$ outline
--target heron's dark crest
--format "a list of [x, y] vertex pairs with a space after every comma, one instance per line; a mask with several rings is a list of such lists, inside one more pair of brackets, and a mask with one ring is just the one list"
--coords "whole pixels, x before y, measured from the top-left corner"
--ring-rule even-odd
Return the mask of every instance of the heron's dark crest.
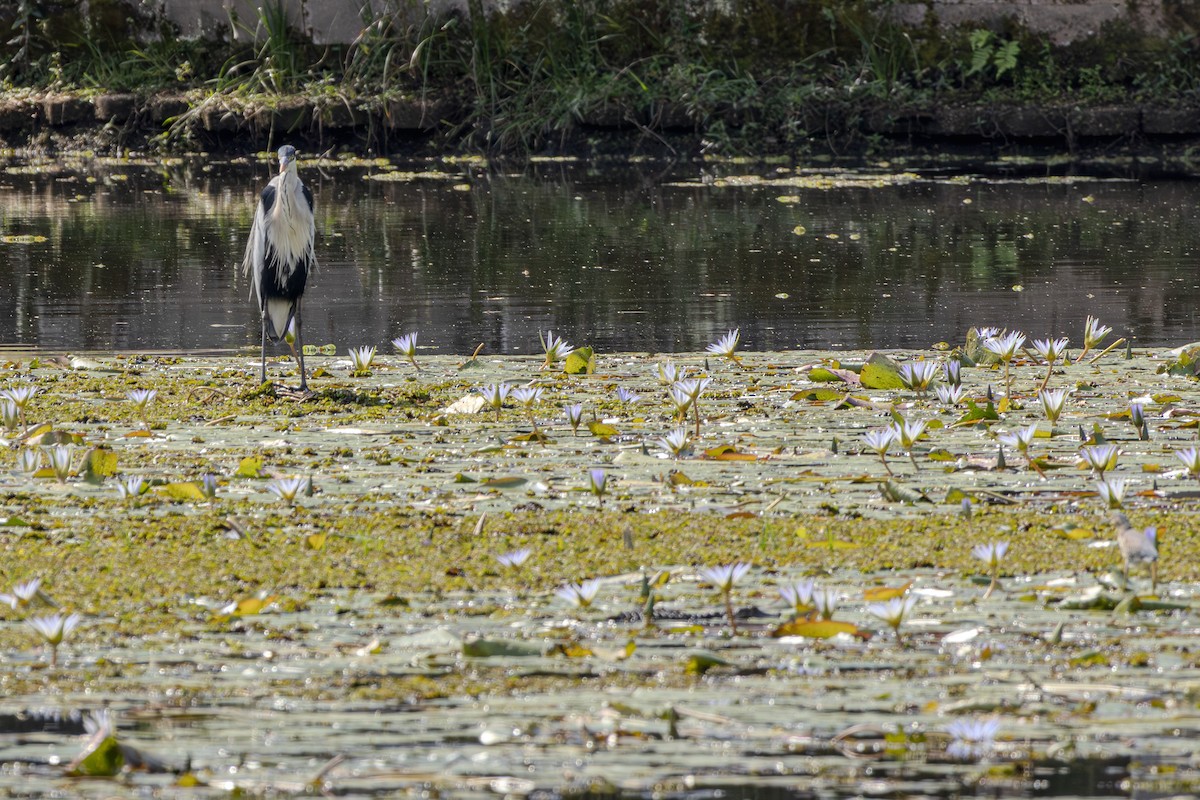
[[251, 277], [254, 294], [258, 301], [262, 320], [262, 382], [266, 382], [266, 341], [278, 342], [284, 339], [290, 327], [295, 327], [295, 351], [300, 369], [300, 391], [307, 391], [301, 328], [301, 306], [308, 275], [316, 266], [314, 247], [315, 229], [312, 192], [299, 178], [296, 165], [296, 149], [289, 144], [278, 150], [279, 171], [263, 191], [254, 218], [242, 265], [243, 273]]

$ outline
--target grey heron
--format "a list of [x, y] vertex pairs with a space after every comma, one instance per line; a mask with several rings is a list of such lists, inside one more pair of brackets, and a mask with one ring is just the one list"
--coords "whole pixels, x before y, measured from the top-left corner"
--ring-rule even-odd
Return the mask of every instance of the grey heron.
[[283, 340], [293, 323], [295, 328], [295, 353], [299, 363], [301, 392], [308, 392], [303, 354], [301, 315], [302, 298], [310, 271], [316, 267], [314, 247], [315, 226], [312, 191], [299, 179], [296, 163], [296, 149], [289, 144], [278, 149], [279, 173], [271, 179], [261, 195], [255, 214], [242, 264], [243, 275], [250, 275], [261, 315], [262, 383], [266, 383], [266, 349], [268, 339], [276, 343]]

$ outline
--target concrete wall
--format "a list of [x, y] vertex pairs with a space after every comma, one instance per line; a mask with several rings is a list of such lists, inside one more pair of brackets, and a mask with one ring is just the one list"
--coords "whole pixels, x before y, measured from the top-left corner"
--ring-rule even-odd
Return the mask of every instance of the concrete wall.
[[[891, 12], [898, 20], [919, 25], [930, 15], [940, 24], [954, 26], [966, 23], [998, 23], [1012, 17], [1033, 32], [1049, 34], [1056, 43], [1068, 43], [1097, 33], [1104, 24], [1114, 22], [1130, 23], [1152, 34], [1167, 34], [1165, 6], [1169, 0], [924, 0], [920, 2], [902, 2], [892, 7]], [[317, 44], [351, 43], [363, 29], [363, 19], [390, 11], [407, 15], [415, 22], [428, 13], [439, 14], [447, 8], [465, 9], [466, 0], [282, 0], [294, 25], [310, 34]], [[183, 36], [194, 37], [212, 34], [235, 19], [234, 36], [252, 35], [258, 18], [257, 8], [262, 4], [249, 0], [158, 0], [167, 19], [178, 26]], [[484, 0], [484, 8], [495, 7], [504, 0]]]

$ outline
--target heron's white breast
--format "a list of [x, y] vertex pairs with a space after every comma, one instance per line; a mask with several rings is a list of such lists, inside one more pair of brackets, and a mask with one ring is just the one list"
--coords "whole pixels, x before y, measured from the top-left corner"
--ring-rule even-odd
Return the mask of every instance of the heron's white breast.
[[300, 181], [288, 172], [279, 178], [276, 194], [276, 201], [269, 214], [268, 241], [278, 256], [282, 269], [276, 277], [282, 286], [300, 262], [311, 255], [314, 224], [313, 214], [302, 194]]

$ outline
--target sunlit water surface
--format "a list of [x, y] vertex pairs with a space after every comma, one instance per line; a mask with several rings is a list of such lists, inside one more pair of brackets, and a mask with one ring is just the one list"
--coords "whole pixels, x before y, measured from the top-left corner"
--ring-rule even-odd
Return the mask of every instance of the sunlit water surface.
[[[603, 170], [576, 163], [540, 163], [513, 174], [447, 162], [401, 167], [418, 175], [402, 181], [372, 180], [391, 166], [306, 162], [300, 169], [316, 197], [320, 270], [310, 281], [304, 316], [306, 344], [381, 345], [413, 329], [429, 352], [468, 353], [482, 342], [490, 353], [527, 353], [538, 349], [538, 331], [551, 330], [604, 351], [694, 351], [730, 328], [741, 328], [744, 349], [925, 347], [940, 341], [959, 342], [972, 324], [1019, 328], [1034, 337], [1067, 336], [1078, 346], [1085, 317], [1091, 313], [1139, 345], [1174, 345], [1200, 339], [1196, 261], [1200, 231], [1194, 220], [1200, 186], [1191, 182], [921, 175], [916, 180], [815, 188], [767, 182], [840, 173], [837, 169], [643, 164]], [[169, 163], [7, 161], [0, 182], [0, 344], [55, 350], [235, 350], [257, 346], [259, 323], [238, 267], [259, 190], [271, 175], [268, 162], [193, 160]], [[896, 168], [860, 171], [859, 175], [890, 175]]]

